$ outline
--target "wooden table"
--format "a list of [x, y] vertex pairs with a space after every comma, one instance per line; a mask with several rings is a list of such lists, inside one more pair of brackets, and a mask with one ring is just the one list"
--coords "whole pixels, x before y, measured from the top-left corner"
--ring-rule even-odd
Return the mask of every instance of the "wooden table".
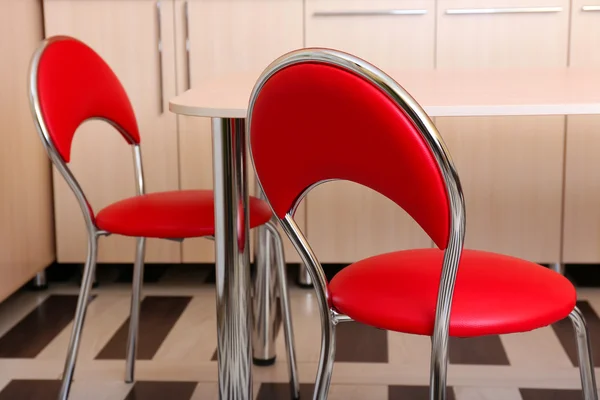
[[[244, 125], [250, 93], [261, 72], [223, 76], [199, 84], [170, 101], [170, 110], [181, 115], [212, 118], [215, 179], [215, 200], [217, 219], [216, 232], [217, 252], [216, 256], [219, 375], [220, 398], [249, 400], [252, 396], [251, 352], [249, 313], [248, 231], [246, 209], [234, 206], [247, 198], [246, 180], [242, 171], [246, 171]], [[562, 68], [558, 69], [443, 71], [399, 71], [391, 74], [421, 105], [431, 117], [466, 116], [568, 115], [587, 114], [600, 114], [600, 71]], [[243, 222], [244, 230], [237, 231], [238, 222]]]

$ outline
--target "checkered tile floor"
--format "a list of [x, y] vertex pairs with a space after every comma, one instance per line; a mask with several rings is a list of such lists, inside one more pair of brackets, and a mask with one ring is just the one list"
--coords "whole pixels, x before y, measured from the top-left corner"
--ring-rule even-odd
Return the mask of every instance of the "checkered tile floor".
[[[216, 336], [214, 288], [207, 269], [188, 270], [158, 274], [146, 284], [141, 316], [141, 332], [135, 385], [123, 383], [126, 332], [128, 328], [129, 286], [118, 279], [100, 285], [90, 303], [71, 399], [104, 399], [119, 400], [168, 399], [172, 400], [217, 399], [215, 350]], [[449, 399], [464, 400], [494, 400], [581, 399], [575, 342], [570, 322], [562, 321], [552, 326], [522, 334], [484, 337], [475, 339], [453, 339], [450, 344]], [[0, 305], [0, 399], [55, 399], [76, 303], [77, 286], [74, 282], [53, 283], [48, 291], [36, 292], [23, 290]], [[337, 353], [330, 399], [371, 399], [376, 400], [427, 399], [429, 338], [388, 332], [353, 323], [339, 325]], [[303, 399], [310, 398], [318, 359], [320, 334], [317, 306], [311, 290], [292, 287], [291, 299]], [[280, 334], [277, 344], [278, 361], [271, 367], [253, 367], [255, 399], [263, 400], [288, 399], [287, 372], [283, 341]], [[591, 332], [595, 363], [600, 367], [600, 289], [585, 288], [580, 290], [579, 306], [587, 318]]]

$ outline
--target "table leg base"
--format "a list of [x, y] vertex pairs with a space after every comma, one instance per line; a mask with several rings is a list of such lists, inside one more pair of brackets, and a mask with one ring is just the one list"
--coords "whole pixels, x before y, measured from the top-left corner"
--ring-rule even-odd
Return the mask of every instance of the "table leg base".
[[261, 359], [253, 358], [253, 364], [257, 366], [270, 366], [276, 363], [276, 357], [274, 357], [270, 359]]

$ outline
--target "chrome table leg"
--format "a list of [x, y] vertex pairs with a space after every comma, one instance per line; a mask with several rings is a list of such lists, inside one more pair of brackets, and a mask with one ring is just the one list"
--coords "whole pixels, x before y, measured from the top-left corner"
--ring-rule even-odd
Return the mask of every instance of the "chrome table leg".
[[300, 263], [298, 274], [297, 282], [301, 287], [310, 288], [313, 286], [312, 283], [310, 276], [306, 267], [303, 263]]
[[47, 278], [45, 270], [43, 270], [36, 274], [32, 281], [32, 285], [35, 290], [43, 290], [48, 288]]
[[[277, 275], [274, 239], [265, 225], [255, 228], [256, 235], [254, 256], [255, 260], [255, 271], [252, 284], [252, 309], [253, 315], [252, 338], [253, 360], [256, 365], [264, 366], [274, 364], [276, 357], [275, 342], [281, 323], [282, 311], [277, 298]], [[257, 184], [257, 196], [264, 199], [264, 195]]]
[[219, 399], [244, 400], [251, 400], [253, 395], [252, 390], [250, 287], [248, 209], [248, 197], [246, 173], [245, 119], [221, 118], [212, 118], [213, 146], [215, 213], [216, 275], [217, 333]]

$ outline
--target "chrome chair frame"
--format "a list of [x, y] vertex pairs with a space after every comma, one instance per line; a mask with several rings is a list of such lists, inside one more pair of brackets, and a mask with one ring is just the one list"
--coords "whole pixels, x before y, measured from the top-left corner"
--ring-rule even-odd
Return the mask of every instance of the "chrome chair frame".
[[[295, 50], [284, 55], [272, 62], [260, 76], [251, 94], [246, 119], [246, 133], [251, 145], [251, 124], [254, 106], [262, 88], [271, 77], [283, 69], [296, 64], [307, 63], [318, 63], [336, 67], [359, 76], [378, 88], [400, 107], [417, 128], [428, 145], [442, 173], [449, 201], [450, 223], [449, 241], [445, 250], [436, 308], [434, 328], [431, 341], [430, 382], [430, 400], [446, 400], [446, 396], [450, 313], [457, 274], [465, 237], [465, 204], [459, 177], [443, 139], [431, 119], [411, 95], [383, 71], [363, 60], [352, 55], [331, 49], [319, 48]], [[350, 317], [339, 313], [329, 306], [329, 296], [326, 277], [321, 264], [303, 233], [293, 219], [296, 208], [308, 193], [315, 187], [328, 181], [320, 181], [307, 188], [296, 200], [283, 219], [278, 217], [281, 225], [301, 257], [313, 282], [319, 307], [322, 332], [320, 354], [313, 400], [325, 400], [328, 395], [335, 356], [335, 328], [338, 323], [353, 321]], [[593, 364], [591, 356], [589, 335], [585, 320], [576, 306], [570, 315], [576, 334], [584, 400], [598, 400]], [[255, 164], [250, 144], [250, 157]], [[262, 186], [258, 175], [258, 185]]]
[[[98, 239], [102, 236], [108, 236], [112, 233], [99, 229], [95, 224], [90, 205], [78, 181], [55, 147], [50, 136], [42, 114], [37, 87], [37, 78], [40, 59], [46, 47], [55, 41], [63, 39], [62, 35], [45, 40], [33, 55], [29, 75], [29, 97], [31, 110], [36, 129], [42, 141], [43, 145], [53, 164], [61, 174], [74, 194], [81, 209], [88, 234], [88, 248], [79, 295], [62, 378], [59, 400], [67, 400], [71, 387], [90, 293], [94, 280], [98, 250]], [[294, 398], [299, 398], [299, 386], [290, 309], [282, 238], [273, 222], [269, 221], [265, 225], [269, 239], [274, 240], [275, 246], [280, 305], [282, 310], [284, 330], [288, 360], [291, 390]], [[130, 321], [127, 344], [125, 382], [130, 383], [134, 381], [134, 375], [138, 341], [140, 308], [142, 293], [146, 237], [138, 237], [136, 241], [136, 250], [133, 273]], [[132, 145], [136, 191], [136, 195], [145, 195], [145, 185], [140, 144], [135, 143], [124, 129], [111, 121], [103, 118], [91, 118], [88, 120], [101, 120], [111, 125]], [[164, 238], [168, 240], [183, 241], [179, 238]], [[212, 236], [204, 237], [214, 240]]]

